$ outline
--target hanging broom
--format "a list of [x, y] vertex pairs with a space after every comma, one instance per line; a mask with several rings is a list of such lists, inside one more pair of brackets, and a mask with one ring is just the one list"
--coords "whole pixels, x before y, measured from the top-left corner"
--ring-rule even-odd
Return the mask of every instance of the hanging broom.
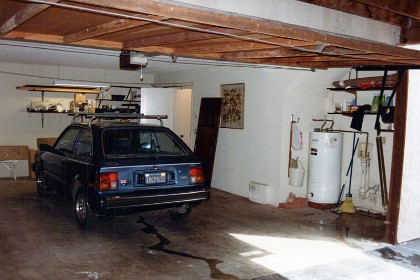
[[354, 151], [356, 150], [359, 140], [358, 138], [356, 144], [355, 141], [355, 134], [353, 135], [353, 139], [352, 152], [353, 150], [352, 158], [350, 164], [350, 172], [349, 189], [344, 201], [340, 207], [339, 206], [339, 211], [345, 213], [350, 213], [352, 214], [356, 212], [353, 205], [352, 201], [351, 186], [352, 175], [353, 163]]

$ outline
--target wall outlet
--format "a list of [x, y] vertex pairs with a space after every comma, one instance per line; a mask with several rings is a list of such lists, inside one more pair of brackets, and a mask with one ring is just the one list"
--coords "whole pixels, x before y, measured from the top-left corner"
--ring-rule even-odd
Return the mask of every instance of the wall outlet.
[[382, 136], [382, 144], [385, 145], [386, 143], [386, 137]]

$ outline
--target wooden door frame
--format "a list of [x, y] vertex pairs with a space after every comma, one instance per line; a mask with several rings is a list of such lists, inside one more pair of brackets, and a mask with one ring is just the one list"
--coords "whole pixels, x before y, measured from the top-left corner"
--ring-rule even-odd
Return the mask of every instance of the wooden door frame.
[[386, 219], [386, 229], [385, 234], [387, 242], [393, 244], [397, 244], [397, 234], [399, 218], [403, 171], [404, 155], [406, 135], [406, 128], [408, 93], [408, 71], [405, 71], [404, 75], [395, 96], [397, 105], [395, 110], [392, 160], [391, 171], [389, 195], [389, 201]]

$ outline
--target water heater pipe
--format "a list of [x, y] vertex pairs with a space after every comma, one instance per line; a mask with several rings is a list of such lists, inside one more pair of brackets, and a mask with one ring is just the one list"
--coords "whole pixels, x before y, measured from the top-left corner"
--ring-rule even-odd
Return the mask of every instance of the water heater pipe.
[[366, 140], [365, 151], [365, 155], [367, 155], [368, 149], [369, 137], [369, 133], [367, 132], [359, 131], [361, 132], [357, 131], [341, 130], [331, 130], [331, 132], [336, 132], [351, 133], [355, 134], [357, 133], [362, 134], [366, 134]]
[[[324, 122], [320, 129], [321, 132], [326, 131], [333, 131], [334, 120], [332, 120], [324, 118], [325, 119], [312, 119], [312, 121], [315, 121]], [[327, 122], [331, 122], [331, 124], [329, 128], [324, 129], [324, 125], [325, 126]]]
[[[362, 170], [362, 178], [361, 183], [360, 196], [364, 199], [368, 198], [367, 197], [367, 192], [370, 188], [369, 187], [370, 169], [370, 159], [368, 158], [362, 158], [361, 162]], [[365, 188], [367, 187], [368, 189]]]

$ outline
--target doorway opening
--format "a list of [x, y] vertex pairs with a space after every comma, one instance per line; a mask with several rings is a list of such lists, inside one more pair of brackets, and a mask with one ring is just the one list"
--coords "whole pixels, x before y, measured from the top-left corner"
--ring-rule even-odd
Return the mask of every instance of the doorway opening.
[[182, 89], [176, 89], [174, 93], [174, 97], [173, 122], [174, 123], [173, 127], [173, 131], [191, 148], [193, 148], [192, 139], [192, 93], [192, 88], [184, 88]]

